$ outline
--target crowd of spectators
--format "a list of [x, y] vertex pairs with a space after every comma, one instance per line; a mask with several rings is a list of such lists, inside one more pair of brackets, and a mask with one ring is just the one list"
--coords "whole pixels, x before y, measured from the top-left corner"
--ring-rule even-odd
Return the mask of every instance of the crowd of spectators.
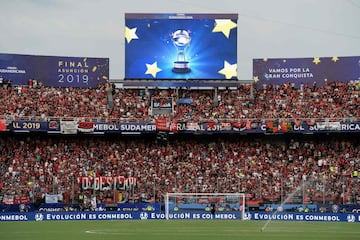
[[[236, 137], [217, 138], [201, 137], [191, 139], [178, 137], [162, 143], [152, 138], [91, 137], [80, 137], [12, 135], [1, 138], [0, 145], [1, 156], [0, 183], [0, 195], [28, 196], [35, 202], [44, 201], [45, 194], [61, 194], [63, 203], [78, 203], [80, 194], [96, 194], [98, 202], [117, 199], [119, 193], [135, 201], [163, 201], [163, 195], [167, 192], [210, 192], [246, 192], [248, 203], [280, 202], [293, 193], [301, 199], [291, 201], [325, 203], [360, 203], [360, 180], [358, 173], [360, 166], [360, 149], [359, 140], [354, 137], [332, 137], [280, 139], [274, 136], [270, 138]], [[77, 176], [120, 176], [137, 178], [137, 185], [130, 189], [116, 190], [111, 187], [102, 191], [84, 190], [78, 181]]]
[[316, 85], [302, 85], [298, 88], [290, 84], [276, 85], [265, 85], [261, 87], [253, 88], [248, 85], [242, 85], [235, 89], [226, 89], [220, 90], [216, 97], [212, 91], [189, 91], [188, 95], [195, 100], [189, 105], [182, 105], [176, 108], [175, 119], [212, 119], [216, 120], [221, 119], [281, 119], [285, 118], [296, 119], [340, 118], [341, 119], [347, 118], [354, 119], [359, 118], [360, 114], [359, 101], [359, 84], [355, 82], [344, 83], [334, 82], [321, 87], [316, 87]]
[[1, 99], [0, 110], [0, 116], [4, 116], [10, 119], [19, 119], [23, 118], [40, 119], [44, 120], [54, 118], [66, 118], [81, 117], [85, 118], [96, 117], [100, 119], [108, 116], [107, 100], [106, 95], [106, 85], [99, 85], [97, 89], [81, 88], [75, 88], [69, 87], [65, 88], [45, 87], [40, 83], [32, 81], [28, 86], [22, 86], [4, 87], [0, 88]]
[[[247, 192], [247, 200], [254, 203], [265, 202], [280, 202], [296, 191], [295, 196], [300, 196], [302, 202], [360, 202], [359, 185], [360, 148], [358, 139], [345, 137], [313, 139], [281, 139], [275, 136], [270, 140], [263, 138], [256, 139], [252, 137], [231, 139], [230, 137], [213, 139], [206, 138], [189, 140], [178, 137], [167, 142], [162, 142], [152, 139], [105, 137], [69, 137], [53, 136], [13, 135], [9, 134], [1, 136], [0, 147], [0, 195], [22, 196], [27, 194], [32, 201], [42, 201], [46, 193], [62, 195], [62, 201], [67, 203], [79, 201], [79, 194], [96, 194], [99, 202], [108, 199], [119, 199], [115, 195], [121, 194], [136, 201], [161, 201], [165, 192]], [[289, 118], [294, 119], [335, 119], [358, 120], [360, 115], [359, 84], [355, 82], [343, 83], [329, 83], [322, 87], [303, 85], [296, 89], [292, 84], [255, 86], [243, 84], [236, 88], [227, 88], [214, 90], [172, 89], [122, 89], [100, 84], [96, 89], [47, 87], [36, 81], [32, 81], [28, 86], [17, 86], [5, 85], [0, 88], [0, 116], [9, 119], [29, 118], [33, 119], [72, 118], [125, 121], [154, 121], [156, 117], [153, 113], [151, 102], [152, 98], [169, 98], [173, 99], [174, 111], [168, 117], [175, 120], [185, 120], [198, 121], [204, 120], [269, 119]], [[78, 181], [77, 176], [135, 176], [138, 180], [136, 187], [129, 190], [84, 191]]]
[[[301, 85], [297, 88], [289, 84], [257, 86], [241, 84], [236, 88], [227, 88], [214, 90], [174, 89], [128, 89], [112, 88], [106, 84], [100, 84], [96, 89], [78, 88], [64, 88], [46, 87], [36, 82], [28, 86], [17, 86], [0, 88], [0, 116], [6, 116], [13, 119], [27, 117], [45, 119], [52, 118], [77, 117], [113, 120], [152, 121], [157, 117], [154, 113], [150, 101], [154, 98], [169, 98], [173, 99], [174, 111], [169, 117], [175, 120], [213, 120], [254, 119], [282, 119], [286, 118], [297, 119], [316, 119], [320, 118], [339, 119], [358, 119], [360, 115], [359, 83], [355, 82], [344, 83], [338, 82], [328, 83], [321, 87], [314, 85]], [[182, 102], [181, 99], [187, 99], [191, 101]]]

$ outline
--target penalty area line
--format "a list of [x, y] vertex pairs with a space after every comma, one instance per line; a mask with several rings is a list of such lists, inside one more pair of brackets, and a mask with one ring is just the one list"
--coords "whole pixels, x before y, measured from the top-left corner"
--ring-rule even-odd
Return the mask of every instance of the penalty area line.
[[133, 233], [127, 232], [122, 232], [111, 230], [86, 230], [85, 233], [89, 234], [106, 235], [133, 235]]

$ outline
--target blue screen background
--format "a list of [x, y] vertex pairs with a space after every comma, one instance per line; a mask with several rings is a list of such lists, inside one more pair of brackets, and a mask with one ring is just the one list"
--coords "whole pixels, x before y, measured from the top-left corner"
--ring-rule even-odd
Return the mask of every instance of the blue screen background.
[[[225, 75], [218, 73], [224, 66], [224, 60], [231, 64], [237, 64], [237, 28], [232, 29], [228, 38], [221, 32], [212, 32], [215, 23], [215, 19], [167, 19], [125, 19], [126, 27], [131, 29], [136, 28], [136, 34], [139, 39], [134, 39], [129, 42], [125, 41], [125, 79], [153, 79], [154, 77], [150, 74], [146, 74], [147, 69], [146, 64], [152, 64], [157, 61], [157, 65], [161, 70], [156, 75], [156, 79], [217, 79], [225, 79]], [[177, 50], [174, 45], [171, 38], [172, 33], [178, 30], [187, 30], [190, 34], [191, 40], [190, 44], [185, 53], [186, 59], [189, 63], [191, 72], [187, 73], [176, 73], [172, 72], [173, 64], [177, 57]], [[233, 23], [237, 23], [237, 19], [232, 19]]]

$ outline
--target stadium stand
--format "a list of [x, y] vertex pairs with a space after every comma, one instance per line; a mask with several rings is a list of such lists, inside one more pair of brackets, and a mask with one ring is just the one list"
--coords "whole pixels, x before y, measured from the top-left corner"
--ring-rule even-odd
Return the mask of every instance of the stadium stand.
[[[289, 202], [316, 203], [360, 203], [359, 187], [360, 151], [359, 141], [355, 135], [314, 136], [309, 138], [291, 135], [286, 137], [228, 136], [195, 137], [191, 140], [181, 135], [164, 142], [148, 137], [136, 138], [113, 136], [57, 136], [3, 133], [0, 137], [1, 166], [0, 173], [0, 193], [4, 203], [9, 197], [24, 198], [32, 202], [43, 202], [46, 194], [60, 194], [63, 203], [78, 203], [85, 196], [97, 195], [97, 202], [137, 201], [142, 202], [160, 202], [166, 192], [246, 192], [248, 204], [279, 203], [296, 190], [299, 192]], [[344, 83], [333, 82], [321, 87], [302, 85], [298, 89], [290, 84], [257, 87], [245, 84], [238, 87], [212, 90], [174, 89], [122, 89], [100, 84], [96, 89], [44, 87], [41, 82], [31, 81], [28, 86], [12, 86], [5, 83], [0, 89], [0, 115], [9, 120], [22, 119], [64, 119], [68, 118], [124, 121], [128, 120], [154, 122], [157, 116], [152, 113], [151, 98], [171, 98], [174, 102], [174, 112], [167, 117], [177, 120], [192, 121], [210, 120], [233, 121], [237, 119], [249, 119], [253, 121], [263, 121], [267, 119], [288, 119], [299, 121], [311, 121], [315, 119], [338, 119], [358, 122], [360, 113], [359, 84], [354, 82]], [[77, 178], [97, 175], [135, 177], [138, 181], [134, 187], [121, 191], [114, 189], [96, 191], [83, 189]]]
[[[145, 120], [154, 121], [151, 111], [151, 97], [170, 97], [174, 99], [176, 105], [171, 119], [199, 120], [270, 119], [303, 119], [301, 120], [332, 118], [350, 119], [354, 120], [358, 119], [360, 114], [359, 106], [359, 84], [355, 82], [343, 83], [334, 82], [321, 87], [302, 85], [297, 89], [288, 84], [280, 85], [269, 85], [258, 88], [247, 85], [241, 85], [236, 89], [219, 89], [215, 95], [215, 90], [201, 90], [181, 89], [177, 92], [173, 89], [112, 89], [112, 108], [109, 107], [106, 89], [110, 87], [99, 84], [97, 89], [78, 88], [63, 88], [45, 87], [40, 83], [24, 86], [3, 87], [0, 91], [2, 96], [1, 101], [0, 115], [12, 118], [37, 118], [41, 119], [55, 117], [82, 117], [89, 118]], [[191, 99], [191, 102], [177, 104], [179, 99]]]
[[[44, 201], [45, 193], [61, 194], [65, 203], [78, 202], [78, 194], [94, 194], [91, 190], [81, 192], [81, 185], [76, 178], [80, 176], [132, 176], [138, 179], [137, 187], [122, 191], [123, 196], [128, 196], [130, 200], [150, 202], [161, 201], [163, 193], [176, 191], [187, 192], [246, 192], [249, 203], [278, 202], [306, 182], [310, 183], [300, 193], [300, 203], [306, 197], [310, 203], [326, 202], [335, 203], [348, 202], [355, 203], [359, 201], [359, 178], [353, 174], [360, 166], [360, 149], [358, 140], [351, 138], [339, 140], [335, 137], [331, 139], [290, 139], [274, 140], [274, 138], [264, 139], [256, 139], [247, 137], [221, 138], [210, 140], [202, 137], [193, 140], [181, 139], [170, 140], [165, 145], [151, 139], [129, 138], [88, 137], [36, 136], [19, 135], [2, 137], [0, 149], [2, 153], [1, 186], [1, 195], [29, 196], [32, 201]], [[105, 191], [95, 191], [99, 202], [117, 199], [119, 192], [115, 193], [112, 188]]]

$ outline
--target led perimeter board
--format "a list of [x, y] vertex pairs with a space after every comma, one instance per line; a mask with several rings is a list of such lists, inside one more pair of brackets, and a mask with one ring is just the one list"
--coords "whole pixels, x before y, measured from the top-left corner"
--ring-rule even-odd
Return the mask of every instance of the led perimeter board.
[[125, 16], [125, 80], [151, 79], [182, 80], [233, 80], [237, 79], [237, 14], [155, 14], [127, 13]]

